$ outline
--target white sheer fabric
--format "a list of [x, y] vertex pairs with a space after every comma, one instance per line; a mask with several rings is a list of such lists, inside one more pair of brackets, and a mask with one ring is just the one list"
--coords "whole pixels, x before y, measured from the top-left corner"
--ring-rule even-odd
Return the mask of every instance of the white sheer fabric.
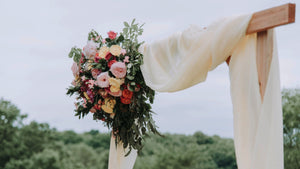
[[244, 169], [283, 169], [283, 143], [281, 95], [280, 89], [279, 70], [278, 58], [277, 54], [276, 41], [274, 41], [273, 59], [271, 63], [270, 72], [263, 102], [261, 102], [260, 96], [256, 63], [256, 34], [248, 36], [238, 45], [236, 50], [233, 53], [230, 65], [231, 95], [233, 104], [234, 122], [234, 137], [237, 160], [239, 168]]
[[[148, 86], [157, 91], [164, 92], [173, 92], [185, 89], [201, 82], [205, 81], [208, 71], [212, 70], [225, 61], [227, 57], [231, 55], [230, 69], [231, 91], [234, 119], [234, 138], [238, 167], [240, 169], [283, 169], [283, 150], [282, 119], [281, 98], [279, 78], [279, 70], [276, 43], [274, 46], [273, 56], [265, 94], [263, 104], [261, 100], [259, 89], [256, 62], [256, 33], [245, 37], [245, 32], [252, 15], [241, 16], [226, 18], [212, 24], [206, 29], [202, 29], [196, 26], [192, 26], [185, 31], [174, 34], [168, 38], [144, 45], [140, 50], [144, 55], [144, 65], [141, 67], [143, 75]], [[114, 140], [111, 145], [109, 169], [131, 169], [135, 163], [136, 152], [130, 158], [124, 157], [124, 151], [114, 147]]]
[[194, 26], [187, 30], [173, 35], [166, 39], [145, 45], [143, 49], [141, 49], [144, 54], [144, 64], [141, 68], [147, 84], [156, 91], [165, 92], [173, 92], [187, 88], [205, 80], [208, 71], [212, 70], [225, 61], [227, 57], [231, 55], [230, 67], [231, 94], [233, 106], [234, 122], [234, 138], [237, 161], [239, 169], [283, 169], [283, 147], [281, 98], [278, 61], [276, 44], [274, 40], [273, 56], [265, 94], [263, 104], [261, 101], [259, 90], [256, 60], [256, 33], [245, 37], [245, 32], [249, 22], [251, 15], [246, 16], [242, 16], [226, 18], [211, 25], [206, 29], [202, 29]]
[[132, 169], [134, 165], [137, 155], [137, 154], [136, 150], [132, 149], [131, 153], [127, 156], [125, 158], [125, 156], [128, 151], [129, 150], [124, 150], [122, 143], [119, 143], [116, 147], [115, 140], [115, 139], [112, 135], [110, 145], [109, 159], [109, 162], [108, 169]]

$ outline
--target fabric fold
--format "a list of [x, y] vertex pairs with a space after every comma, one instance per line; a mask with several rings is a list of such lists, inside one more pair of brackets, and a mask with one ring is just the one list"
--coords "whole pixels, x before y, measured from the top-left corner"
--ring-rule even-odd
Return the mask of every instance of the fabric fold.
[[124, 156], [127, 154], [128, 150], [129, 149], [124, 149], [123, 146], [122, 142], [120, 142], [116, 145], [115, 139], [112, 134], [111, 138], [109, 156], [109, 160], [108, 169], [132, 169], [134, 166], [137, 155], [137, 151], [133, 149], [132, 149], [131, 153], [127, 156]]
[[261, 102], [258, 79], [256, 59], [256, 34], [244, 35], [252, 15], [244, 15], [235, 17], [225, 18], [214, 23], [205, 29], [193, 26], [182, 32], [176, 33], [165, 39], [149, 44], [144, 45], [141, 49], [144, 55], [144, 65], [141, 66], [142, 73], [148, 86], [157, 91], [162, 92], [174, 92], [188, 88], [201, 82], [205, 81], [208, 71], [212, 70], [225, 61], [227, 57], [231, 55], [231, 59], [229, 67], [230, 71], [231, 95], [233, 107], [234, 125], [234, 140], [238, 169], [283, 169], [283, 146], [281, 96], [277, 50], [276, 43], [274, 39], [273, 57], [263, 102]]
[[192, 26], [187, 30], [173, 34], [169, 38], [157, 41], [150, 44], [145, 44], [142, 49], [142, 53], [144, 54], [144, 63], [141, 68], [146, 84], [156, 91], [165, 92], [172, 92], [179, 91], [197, 84], [203, 81], [205, 81], [208, 71], [212, 70], [220, 64], [224, 62], [229, 55], [240, 40], [245, 34], [246, 29], [251, 18], [251, 15], [243, 15], [241, 16], [224, 18], [215, 22], [206, 28], [201, 28], [196, 26]]
[[[245, 33], [252, 15], [245, 15], [233, 17], [225, 18], [218, 21], [205, 28], [193, 26], [182, 32], [175, 33], [168, 38], [144, 45], [140, 49], [144, 56], [144, 63], [141, 68], [146, 84], [153, 89], [160, 92], [174, 92], [188, 88], [201, 82], [205, 81], [208, 72], [214, 69], [221, 64], [231, 55], [231, 60], [229, 66], [231, 89], [231, 97], [233, 106], [234, 128], [234, 141], [237, 163], [239, 169], [283, 169], [283, 136], [281, 98], [278, 58], [275, 37], [274, 39], [273, 56], [263, 102], [262, 103], [259, 88], [256, 59], [256, 44], [257, 38], [257, 34], [245, 35]], [[127, 158], [121, 142], [116, 148], [114, 139], [112, 137], [109, 160], [109, 169], [132, 169], [136, 158], [136, 152], [132, 152]]]

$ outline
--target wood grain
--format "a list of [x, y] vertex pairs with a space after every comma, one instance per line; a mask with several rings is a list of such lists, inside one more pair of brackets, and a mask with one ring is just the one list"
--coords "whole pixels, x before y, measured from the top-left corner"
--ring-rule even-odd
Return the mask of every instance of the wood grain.
[[[272, 59], [273, 55], [273, 28], [279, 26], [295, 22], [295, 4], [290, 3], [284, 5], [268, 9], [254, 13], [250, 21], [247, 29], [246, 34], [257, 33], [257, 40], [256, 57], [258, 77], [259, 87], [260, 87], [261, 101], [263, 101], [268, 80], [269, 73]], [[229, 66], [231, 56], [229, 56], [226, 61]]]
[[257, 12], [253, 14], [248, 26], [246, 33], [247, 34], [264, 31], [268, 29], [287, 24], [296, 22], [295, 21], [295, 4], [291, 3], [287, 4], [272, 8]]
[[256, 56], [257, 70], [258, 74], [258, 78], [260, 89], [261, 99], [263, 102], [264, 95], [268, 80], [270, 68], [273, 55], [273, 29], [268, 29], [268, 30], [260, 32], [257, 33], [257, 39]]
[[[296, 4], [289, 3], [280, 6], [267, 9], [262, 11], [256, 12], [253, 15], [250, 21], [247, 29], [246, 34], [249, 34], [263, 31], [279, 26], [295, 22], [295, 10]], [[229, 65], [230, 61], [230, 55], [225, 62]]]

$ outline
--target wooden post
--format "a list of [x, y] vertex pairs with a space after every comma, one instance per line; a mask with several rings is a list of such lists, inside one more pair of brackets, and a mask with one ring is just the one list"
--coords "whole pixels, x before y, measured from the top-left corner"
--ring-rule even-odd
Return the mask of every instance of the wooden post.
[[[264, 96], [268, 78], [270, 67], [272, 59], [273, 45], [273, 28], [277, 26], [283, 25], [295, 22], [295, 4], [288, 3], [284, 5], [268, 9], [258, 12], [254, 13], [249, 24], [247, 29], [246, 34], [257, 33], [257, 49], [256, 54], [257, 52], [256, 60], [257, 64], [258, 78], [260, 88], [261, 100], [263, 101]], [[229, 66], [230, 60], [230, 55], [226, 61]]]
[[273, 29], [270, 29], [260, 32], [257, 33], [257, 41], [256, 54], [256, 58], [258, 77], [259, 85], [260, 89], [261, 99], [263, 101], [265, 91], [268, 79], [269, 72], [272, 59], [273, 55]]

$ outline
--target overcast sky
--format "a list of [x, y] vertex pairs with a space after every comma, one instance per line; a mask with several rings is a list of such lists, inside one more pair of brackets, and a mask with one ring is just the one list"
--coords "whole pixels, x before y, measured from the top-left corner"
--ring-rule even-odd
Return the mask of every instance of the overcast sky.
[[[83, 47], [86, 43], [88, 33], [92, 28], [105, 36], [109, 30], [122, 31], [123, 21], [130, 21], [135, 17], [139, 23], [146, 23], [144, 27], [144, 34], [141, 39], [149, 42], [166, 37], [177, 31], [183, 30], [191, 24], [206, 26], [221, 17], [253, 12], [291, 2], [295, 2], [298, 0], [211, 0], [207, 1], [195, 0], [150, 0], [146, 1], [140, 0], [96, 0], [92, 1], [64, 0], [0, 0], [0, 47], [1, 51], [0, 72], [0, 96], [15, 103], [23, 112], [29, 115], [28, 121], [35, 120], [39, 122], [46, 122], [59, 130], [74, 130], [80, 132], [97, 129], [103, 132], [107, 131], [100, 122], [93, 121], [91, 115], [82, 120], [74, 116], [74, 99], [65, 95], [66, 89], [71, 83], [73, 76], [71, 70], [72, 60], [67, 57], [68, 53], [73, 46]], [[233, 120], [228, 71], [228, 67], [224, 63], [208, 74], [207, 81], [191, 88], [175, 93], [158, 93], [153, 106], [156, 113], [155, 119], [162, 132], [191, 134], [199, 130], [210, 135], [216, 134], [225, 137], [233, 137]], [[300, 24], [296, 23], [286, 26], [279, 27], [277, 30], [278, 48], [280, 63], [281, 86], [287, 88], [300, 87]], [[298, 9], [296, 16], [300, 16]]]

